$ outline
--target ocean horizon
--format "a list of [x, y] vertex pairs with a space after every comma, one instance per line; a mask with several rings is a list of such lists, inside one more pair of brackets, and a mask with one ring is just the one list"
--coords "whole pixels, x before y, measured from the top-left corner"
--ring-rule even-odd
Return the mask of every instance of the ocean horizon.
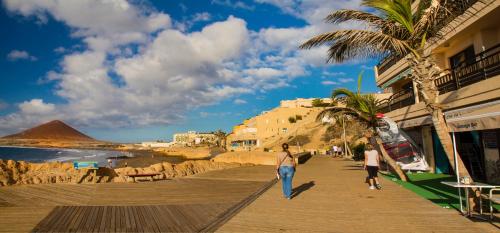
[[56, 161], [61, 162], [86, 161], [97, 161], [100, 166], [107, 166], [107, 158], [113, 157], [117, 158], [125, 156], [130, 157], [134, 156], [132, 152], [109, 150], [78, 149], [66, 148], [39, 148], [31, 147], [9, 146], [0, 146], [0, 159], [33, 162], [52, 162]]

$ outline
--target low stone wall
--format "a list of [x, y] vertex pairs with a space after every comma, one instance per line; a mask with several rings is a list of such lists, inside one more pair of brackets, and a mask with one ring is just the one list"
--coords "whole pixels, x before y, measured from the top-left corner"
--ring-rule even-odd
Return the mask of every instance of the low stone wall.
[[114, 169], [106, 168], [99, 168], [97, 171], [97, 178], [95, 181], [92, 170], [75, 170], [72, 163], [51, 162], [43, 163], [30, 163], [22, 161], [6, 160], [0, 160], [0, 186], [16, 185], [21, 184], [36, 184], [59, 183], [86, 183], [127, 182], [126, 175], [131, 174], [143, 174], [158, 173], [161, 179], [186, 176], [214, 170], [218, 170], [243, 166], [248, 166], [251, 164], [229, 163], [223, 163], [204, 160], [194, 161], [188, 161], [178, 164], [172, 164], [165, 162], [152, 165], [148, 167], [140, 168], [136, 168], [130, 167]]
[[276, 165], [276, 157], [278, 152], [272, 152], [252, 151], [247, 151], [243, 152], [228, 152], [218, 155], [211, 160], [215, 162], [236, 163], [247, 163], [259, 165]]
[[113, 182], [127, 182], [127, 175], [148, 174], [154, 174], [158, 173], [157, 179], [166, 179], [170, 178], [187, 176], [210, 171], [226, 169], [239, 167], [244, 166], [249, 166], [252, 164], [226, 163], [216, 162], [205, 160], [197, 160], [193, 161], [186, 161], [182, 163], [178, 164], [171, 164], [167, 162], [160, 163], [152, 165], [148, 167], [142, 168], [136, 168], [128, 167], [115, 169], [116, 175], [113, 179]]

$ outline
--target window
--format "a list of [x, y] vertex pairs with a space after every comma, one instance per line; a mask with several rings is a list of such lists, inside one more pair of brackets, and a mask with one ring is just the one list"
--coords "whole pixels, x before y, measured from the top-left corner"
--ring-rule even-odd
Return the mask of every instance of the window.
[[474, 48], [473, 46], [469, 46], [469, 47], [462, 51], [451, 57], [450, 58], [450, 65], [452, 69], [459, 67], [462, 67], [471, 64], [475, 62], [475, 53]]

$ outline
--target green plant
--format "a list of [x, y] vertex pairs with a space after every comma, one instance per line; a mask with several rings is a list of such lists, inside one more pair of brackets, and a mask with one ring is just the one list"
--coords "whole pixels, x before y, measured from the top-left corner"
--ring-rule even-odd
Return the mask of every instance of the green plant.
[[296, 123], [296, 121], [295, 117], [290, 117], [289, 116], [288, 121], [293, 124], [294, 123]]
[[353, 159], [357, 161], [364, 160], [364, 157], [365, 145], [366, 147], [365, 143], [360, 143], [353, 147]]

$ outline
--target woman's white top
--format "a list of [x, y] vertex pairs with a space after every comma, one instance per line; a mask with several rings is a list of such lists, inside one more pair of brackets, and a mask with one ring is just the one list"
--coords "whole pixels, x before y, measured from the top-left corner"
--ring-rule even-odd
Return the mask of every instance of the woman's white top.
[[376, 150], [368, 150], [370, 151], [365, 151], [365, 155], [367, 159], [367, 161], [366, 165], [369, 166], [378, 166], [378, 151]]

